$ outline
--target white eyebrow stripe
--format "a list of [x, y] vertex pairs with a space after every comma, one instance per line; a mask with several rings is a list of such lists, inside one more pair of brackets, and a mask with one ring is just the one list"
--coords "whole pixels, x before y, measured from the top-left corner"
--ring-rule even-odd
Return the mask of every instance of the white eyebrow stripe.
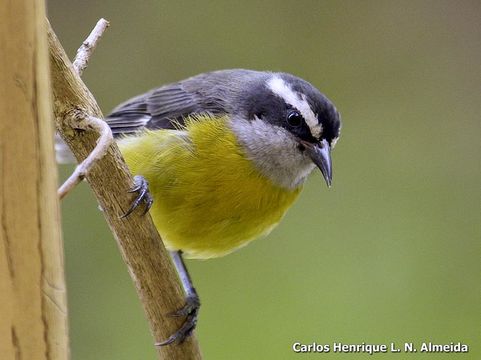
[[310, 129], [312, 135], [316, 138], [320, 138], [322, 130], [322, 124], [319, 123], [317, 117], [312, 110], [308, 103], [304, 94], [301, 95], [301, 98], [286, 84], [284, 80], [279, 77], [275, 75], [267, 82], [269, 89], [275, 94], [283, 99], [288, 104], [294, 107], [299, 110], [301, 114], [304, 118], [307, 124]]

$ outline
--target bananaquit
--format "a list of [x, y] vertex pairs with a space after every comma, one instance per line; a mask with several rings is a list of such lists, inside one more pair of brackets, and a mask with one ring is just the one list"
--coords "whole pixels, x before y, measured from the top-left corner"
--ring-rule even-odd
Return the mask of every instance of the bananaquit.
[[139, 194], [138, 200], [145, 200], [155, 224], [172, 256], [186, 291], [186, 304], [178, 314], [187, 316], [184, 325], [160, 346], [183, 340], [195, 327], [200, 302], [183, 263], [181, 253], [190, 258], [202, 259], [223, 256], [270, 232], [279, 222], [298, 196], [308, 175], [315, 167], [319, 168], [329, 187], [332, 179], [331, 152], [339, 136], [340, 116], [331, 101], [308, 82], [289, 74], [235, 69], [200, 74], [182, 81], [155, 89], [131, 99], [115, 108], [106, 120], [118, 140], [118, 144], [132, 173], [139, 175], [135, 177]]

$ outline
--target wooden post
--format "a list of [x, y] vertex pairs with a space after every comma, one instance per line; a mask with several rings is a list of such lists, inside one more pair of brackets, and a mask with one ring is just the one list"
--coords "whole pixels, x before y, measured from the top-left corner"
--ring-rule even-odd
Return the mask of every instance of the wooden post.
[[56, 193], [57, 175], [53, 146], [53, 118], [50, 99], [49, 64], [45, 28], [45, 4], [43, 0], [0, 1], [0, 252], [0, 356], [1, 360], [28, 359], [68, 359], [67, 310], [58, 201]]

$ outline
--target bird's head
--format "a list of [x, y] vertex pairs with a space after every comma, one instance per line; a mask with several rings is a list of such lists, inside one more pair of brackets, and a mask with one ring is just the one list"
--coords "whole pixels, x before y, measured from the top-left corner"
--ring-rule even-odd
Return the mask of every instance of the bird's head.
[[341, 123], [339, 113], [329, 99], [309, 83], [293, 75], [282, 73], [263, 73], [266, 74], [245, 84], [246, 88], [239, 101], [238, 117], [233, 120], [233, 128], [239, 139], [246, 149], [249, 156], [261, 171], [279, 185], [289, 188], [297, 187], [303, 182], [312, 169], [318, 166], [328, 186], [332, 185], [332, 175], [331, 152], [339, 137]]

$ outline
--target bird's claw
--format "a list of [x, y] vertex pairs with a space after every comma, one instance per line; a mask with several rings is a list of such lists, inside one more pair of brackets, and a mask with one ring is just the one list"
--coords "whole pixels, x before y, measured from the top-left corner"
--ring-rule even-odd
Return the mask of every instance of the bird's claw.
[[153, 203], [153, 199], [149, 191], [148, 187], [148, 183], [146, 179], [140, 175], [136, 175], [134, 178], [134, 187], [127, 192], [132, 193], [138, 193], [138, 195], [133, 202], [130, 207], [120, 218], [125, 218], [131, 214], [140, 204], [141, 202], [145, 202], [145, 207], [142, 215], [144, 215], [148, 212], [151, 207]]
[[155, 343], [155, 346], [159, 347], [164, 346], [171, 344], [175, 342], [179, 343], [183, 343], [192, 333], [196, 326], [200, 305], [199, 297], [195, 295], [193, 296], [187, 296], [185, 305], [181, 308], [169, 314], [169, 316], [176, 317], [186, 317], [184, 322], [179, 329], [166, 340], [164, 341]]

